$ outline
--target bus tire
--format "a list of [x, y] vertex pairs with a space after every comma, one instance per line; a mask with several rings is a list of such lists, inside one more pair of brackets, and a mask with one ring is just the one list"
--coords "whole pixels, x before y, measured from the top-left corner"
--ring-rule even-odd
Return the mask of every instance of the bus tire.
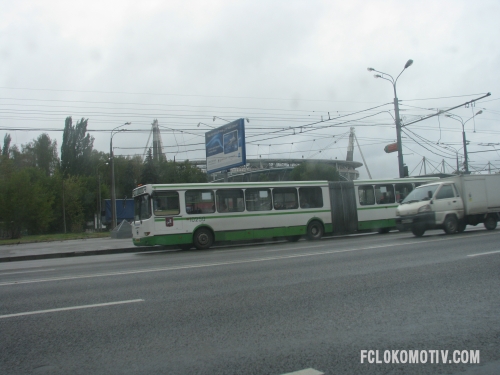
[[444, 225], [443, 223], [444, 228], [443, 228], [446, 234], [453, 234], [458, 232], [458, 221], [455, 215], [449, 215], [445, 218]]
[[497, 220], [492, 216], [488, 216], [483, 223], [485, 228], [488, 230], [492, 230], [496, 229], [497, 225]]
[[424, 234], [426, 230], [425, 225], [421, 223], [417, 223], [413, 225], [412, 224], [411, 230], [414, 236], [418, 237], [422, 237]]
[[287, 241], [292, 242], [296, 242], [300, 240], [301, 236], [299, 235], [294, 235], [292, 236], [287, 236], [286, 239]]
[[322, 223], [316, 220], [312, 220], [314, 221], [310, 222], [307, 228], [307, 238], [310, 240], [320, 240], [323, 235], [324, 231]]
[[205, 250], [209, 248], [210, 248], [213, 243], [214, 239], [212, 232], [207, 228], [202, 227], [197, 230], [194, 234], [193, 239], [193, 243], [197, 250]]

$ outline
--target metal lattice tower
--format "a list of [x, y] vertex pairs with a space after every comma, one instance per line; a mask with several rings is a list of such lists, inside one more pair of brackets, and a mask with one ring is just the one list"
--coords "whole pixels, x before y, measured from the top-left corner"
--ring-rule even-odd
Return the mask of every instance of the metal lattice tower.
[[352, 127], [350, 129], [349, 141], [347, 151], [346, 161], [353, 161], [354, 142], [355, 133], [355, 129], [356, 128]]
[[148, 149], [150, 140], [152, 134], [153, 138], [152, 147], [152, 152], [153, 160], [158, 161], [166, 160], [166, 156], [163, 152], [163, 145], [160, 131], [158, 121], [159, 120], [155, 119], [152, 124], [152, 128], [149, 137], [144, 151], [143, 158], [144, 159]]

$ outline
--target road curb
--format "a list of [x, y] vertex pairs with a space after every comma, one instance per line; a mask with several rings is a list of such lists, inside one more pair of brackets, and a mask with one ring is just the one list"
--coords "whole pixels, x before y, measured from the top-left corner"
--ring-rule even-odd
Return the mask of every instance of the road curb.
[[32, 260], [50, 259], [59, 258], [76, 257], [85, 256], [104, 255], [124, 253], [144, 252], [155, 251], [164, 251], [165, 249], [161, 247], [135, 247], [131, 248], [125, 248], [111, 249], [97, 250], [75, 251], [70, 252], [52, 253], [41, 254], [23, 255], [4, 257], [0, 257], [0, 263], [5, 262], [27, 261]]

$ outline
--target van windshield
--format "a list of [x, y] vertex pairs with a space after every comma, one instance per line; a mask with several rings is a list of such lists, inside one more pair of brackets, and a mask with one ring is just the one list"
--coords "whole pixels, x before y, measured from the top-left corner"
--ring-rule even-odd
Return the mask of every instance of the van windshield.
[[419, 187], [410, 192], [410, 193], [402, 202], [402, 204], [421, 201], [424, 200], [429, 200], [429, 190], [431, 193], [431, 197], [440, 185], [423, 185]]

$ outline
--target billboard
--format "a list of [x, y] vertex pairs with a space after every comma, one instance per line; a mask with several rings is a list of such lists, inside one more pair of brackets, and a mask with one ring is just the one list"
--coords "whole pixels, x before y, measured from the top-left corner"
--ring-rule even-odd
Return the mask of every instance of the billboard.
[[246, 164], [245, 132], [244, 123], [244, 119], [237, 120], [205, 133], [206, 153], [207, 173], [212, 173], [244, 165]]

